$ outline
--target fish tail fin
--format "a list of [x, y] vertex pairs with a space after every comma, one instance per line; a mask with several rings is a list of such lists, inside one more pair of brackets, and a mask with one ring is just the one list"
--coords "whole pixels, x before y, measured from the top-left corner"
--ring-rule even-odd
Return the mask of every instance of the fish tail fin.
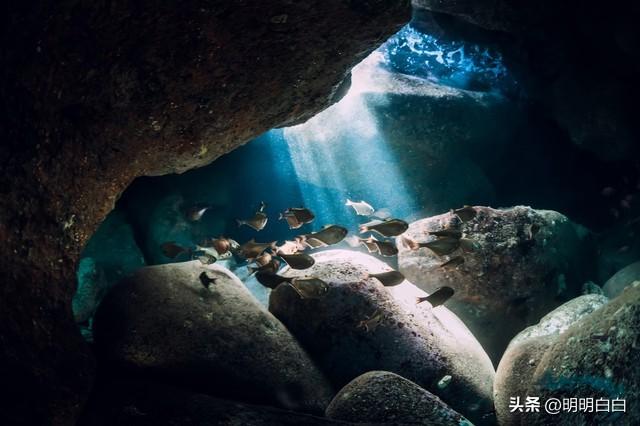
[[245, 224], [245, 221], [238, 219], [236, 219], [237, 225], [239, 227], [240, 227]]
[[258, 271], [259, 268], [250, 266], [247, 266], [247, 269], [249, 273], [249, 275], [251, 275]]
[[359, 227], [359, 231], [360, 233], [364, 233], [368, 231], [369, 230], [368, 226], [364, 225], [360, 225]]
[[416, 304], [423, 303], [421, 302], [428, 301], [428, 296], [426, 297], [417, 297], [416, 300]]

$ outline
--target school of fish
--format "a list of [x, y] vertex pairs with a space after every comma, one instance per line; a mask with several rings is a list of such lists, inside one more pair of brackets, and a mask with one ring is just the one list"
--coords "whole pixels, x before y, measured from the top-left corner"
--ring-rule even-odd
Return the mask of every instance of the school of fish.
[[[265, 287], [274, 289], [280, 285], [290, 286], [302, 299], [316, 299], [324, 297], [330, 291], [330, 286], [320, 278], [312, 276], [286, 277], [278, 273], [284, 264], [295, 270], [307, 270], [315, 264], [314, 258], [304, 251], [332, 246], [344, 241], [353, 248], [363, 246], [370, 253], [385, 257], [396, 256], [399, 252], [394, 238], [400, 238], [400, 244], [410, 250], [429, 249], [438, 256], [449, 257], [439, 267], [444, 268], [458, 268], [464, 264], [464, 253], [476, 251], [476, 242], [465, 237], [461, 229], [453, 227], [428, 232], [429, 240], [420, 242], [403, 235], [409, 226], [404, 220], [393, 218], [388, 208], [377, 210], [364, 200], [354, 201], [347, 199], [345, 205], [352, 208], [357, 215], [368, 217], [370, 221], [359, 226], [359, 234], [370, 234], [364, 238], [354, 235], [347, 237], [349, 231], [344, 227], [332, 224], [322, 227], [319, 231], [301, 234], [279, 245], [277, 241], [259, 243], [253, 238], [242, 245], [230, 238], [223, 237], [207, 239], [194, 247], [186, 247], [173, 241], [164, 242], [160, 248], [165, 257], [173, 259], [185, 254], [206, 264], [233, 257], [240, 262], [246, 263], [248, 271]], [[298, 229], [313, 222], [316, 217], [312, 211], [303, 207], [292, 207], [279, 214], [279, 220], [285, 220], [290, 229]], [[263, 201], [250, 219], [237, 219], [238, 227], [247, 226], [257, 231], [263, 230], [268, 222], [267, 205]], [[417, 298], [416, 303], [429, 302], [433, 308], [442, 305], [454, 295], [454, 289], [446, 286], [438, 289], [428, 296]], [[399, 271], [391, 270], [386, 272], [366, 274], [365, 278], [374, 278], [384, 286], [398, 285], [406, 279]], [[184, 211], [188, 221], [199, 221], [212, 206], [200, 203]], [[375, 312], [358, 324], [368, 332], [373, 331], [385, 320], [381, 312]], [[463, 223], [473, 220], [478, 212], [471, 205], [450, 211]], [[217, 280], [204, 271], [199, 277], [203, 286], [208, 290]], [[529, 233], [534, 234], [538, 229], [530, 229]], [[463, 254], [452, 255], [459, 249]]]

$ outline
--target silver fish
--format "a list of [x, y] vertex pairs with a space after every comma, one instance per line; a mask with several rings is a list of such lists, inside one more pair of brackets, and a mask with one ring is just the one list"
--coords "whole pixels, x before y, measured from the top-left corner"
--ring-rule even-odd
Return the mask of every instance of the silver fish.
[[289, 277], [285, 277], [277, 274], [266, 271], [258, 271], [254, 277], [264, 286], [271, 289], [275, 289], [279, 285], [284, 282], [290, 282], [293, 278]]
[[371, 216], [375, 211], [373, 207], [365, 201], [355, 202], [347, 198], [345, 205], [352, 207], [355, 211], [357, 215], [366, 216]]
[[252, 218], [244, 220], [236, 219], [237, 223], [239, 227], [245, 225], [250, 227], [257, 231], [261, 231], [266, 225], [268, 221], [268, 217], [265, 213], [261, 211], [257, 211]]
[[367, 249], [369, 253], [378, 253], [379, 249], [376, 243], [378, 240], [373, 236], [371, 236], [365, 239], [364, 239], [356, 237], [359, 242], [359, 244], [363, 244]]
[[275, 275], [280, 268], [281, 262], [276, 258], [270, 258], [269, 262], [264, 264], [257, 263], [260, 266], [255, 267], [249, 265], [248, 270], [250, 274], [255, 273], [265, 273], [271, 275]]
[[398, 219], [390, 219], [371, 225], [367, 224], [361, 225], [359, 229], [361, 234], [362, 233], [370, 231], [375, 232], [385, 237], [390, 237], [397, 236], [405, 232], [408, 228], [408, 223], [402, 220]]
[[434, 291], [431, 295], [425, 297], [421, 297], [417, 298], [417, 303], [421, 303], [425, 301], [429, 302], [432, 306], [434, 308], [443, 304], [447, 301], [453, 296], [454, 292], [452, 288], [447, 286], [443, 286]]
[[290, 229], [297, 229], [305, 224], [310, 223], [315, 219], [315, 216], [311, 210], [304, 208], [288, 208], [285, 212], [280, 214], [279, 220], [285, 219], [288, 224]]
[[222, 253], [218, 252], [214, 247], [204, 247], [196, 244], [195, 252], [202, 253], [212, 259], [219, 260], [231, 258], [232, 254], [230, 250], [225, 251]]
[[307, 269], [314, 265], [315, 261], [314, 258], [307, 254], [302, 253], [289, 255], [282, 253], [277, 253], [277, 255], [283, 259], [292, 269], [302, 270]]
[[300, 251], [304, 251], [305, 245], [298, 241], [284, 241], [283, 245], [277, 246], [276, 252], [279, 253], [288, 254], [286, 255], [294, 254]]
[[372, 236], [365, 239], [359, 238], [358, 239], [359, 244], [363, 244], [367, 249], [369, 253], [375, 253], [379, 254], [383, 256], [393, 256], [397, 254], [398, 250], [394, 243], [386, 241], [381, 241]]
[[336, 244], [343, 240], [349, 231], [345, 228], [337, 225], [328, 225], [318, 232], [303, 235], [298, 237], [300, 241], [307, 244], [313, 248], [326, 246]]
[[276, 243], [275, 241], [268, 243], [257, 243], [254, 238], [239, 247], [239, 255], [246, 259], [254, 259], [261, 255], [265, 250], [269, 249], [276, 250]]
[[201, 220], [205, 212], [213, 207], [210, 205], [198, 204], [191, 207], [186, 210], [185, 215], [188, 220], [193, 222]]
[[317, 299], [325, 296], [329, 290], [328, 284], [319, 278], [311, 277], [307, 278], [294, 278], [288, 283], [298, 294], [303, 299]]
[[418, 242], [408, 237], [402, 237], [402, 244], [412, 250], [417, 250], [421, 248], [427, 248], [434, 252], [437, 256], [443, 256], [452, 253], [460, 247], [460, 240], [453, 238], [441, 238], [428, 242]]
[[379, 281], [386, 287], [393, 286], [397, 285], [403, 282], [405, 279], [404, 275], [398, 271], [394, 270], [375, 274], [368, 274], [368, 277], [377, 279]]

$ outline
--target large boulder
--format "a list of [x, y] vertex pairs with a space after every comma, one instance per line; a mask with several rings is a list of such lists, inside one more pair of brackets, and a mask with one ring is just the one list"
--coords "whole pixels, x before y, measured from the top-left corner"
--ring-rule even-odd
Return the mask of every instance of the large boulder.
[[348, 425], [348, 423], [300, 413], [268, 407], [252, 405], [216, 398], [212, 396], [158, 383], [127, 379], [112, 379], [107, 382], [98, 384], [79, 422], [79, 426], [108, 426], [117, 425], [138, 426], [161, 425], [190, 426], [275, 426], [315, 426]]
[[[108, 362], [147, 375], [179, 383], [187, 383], [214, 395], [257, 403], [271, 404], [307, 412], [322, 412], [333, 395], [331, 388], [304, 351], [281, 323], [260, 304], [234, 275], [222, 267], [215, 265], [204, 266], [198, 261], [142, 268], [116, 286], [104, 299], [95, 317], [94, 332], [97, 354]], [[206, 288], [201, 281], [201, 274], [216, 280]]]
[[[448, 213], [412, 222], [404, 236], [419, 242], [436, 240], [428, 233], [450, 227], [461, 229], [468, 244], [447, 256], [439, 256], [426, 247], [414, 251], [399, 243], [398, 265], [401, 272], [414, 284], [429, 293], [444, 285], [454, 288], [455, 294], [447, 306], [461, 318], [479, 340], [492, 359], [496, 363], [513, 336], [568, 299], [578, 296], [588, 268], [586, 233], [560, 213], [520, 206], [507, 209], [497, 209], [477, 206], [475, 219], [463, 223], [455, 214]], [[463, 256], [464, 264], [453, 267], [441, 267], [443, 263], [456, 256]]]
[[500, 425], [514, 425], [526, 422], [528, 413], [524, 414], [517, 411], [512, 412], [509, 406], [511, 397], [519, 397], [523, 404], [526, 399], [531, 379], [537, 367], [545, 352], [569, 326], [607, 303], [608, 299], [601, 295], [590, 294], [578, 297], [562, 305], [542, 318], [538, 324], [529, 327], [522, 331], [511, 341], [498, 366], [494, 383], [494, 400], [497, 418]]
[[[622, 294], [601, 308], [572, 324], [545, 353], [537, 366], [527, 393], [538, 397], [544, 402], [552, 398], [560, 399], [569, 398], [585, 399], [592, 398], [591, 405], [597, 405], [593, 410], [562, 410], [556, 415], [546, 415], [541, 411], [540, 415], [527, 417], [527, 424], [545, 425], [551, 423], [561, 425], [590, 424], [640, 424], [640, 407], [637, 403], [640, 397], [640, 353], [638, 346], [640, 323], [640, 282], [625, 289]], [[626, 413], [621, 411], [622, 400], [626, 401], [625, 406]], [[598, 404], [597, 399], [605, 399]]]
[[[401, 375], [435, 394], [452, 407], [474, 422], [483, 423], [485, 415], [493, 411], [492, 395], [493, 368], [489, 359], [479, 344], [463, 324], [445, 308], [415, 307], [416, 296], [425, 294], [406, 281], [391, 291], [374, 278], [367, 277], [369, 273], [377, 273], [389, 270], [389, 266], [374, 257], [353, 251], [330, 250], [314, 254], [316, 262], [312, 268], [301, 271], [287, 269], [282, 273], [287, 276], [313, 276], [325, 281], [330, 289], [322, 298], [302, 299], [289, 285], [280, 285], [271, 293], [269, 308], [287, 327], [309, 352], [336, 387], [341, 387], [365, 372], [376, 370], [388, 371]], [[437, 385], [446, 376], [452, 376], [449, 385], [443, 388]]]
[[443, 402], [438, 397], [414, 383], [396, 374], [383, 371], [372, 371], [359, 376], [344, 387], [333, 399], [326, 411], [326, 416], [333, 419], [355, 422], [405, 424], [440, 426], [455, 426], [472, 425], [466, 419]]
[[606, 282], [603, 287], [604, 294], [611, 298], [614, 298], [621, 294], [624, 289], [635, 282], [640, 281], [640, 261], [638, 261], [628, 265], [616, 273], [610, 278]]

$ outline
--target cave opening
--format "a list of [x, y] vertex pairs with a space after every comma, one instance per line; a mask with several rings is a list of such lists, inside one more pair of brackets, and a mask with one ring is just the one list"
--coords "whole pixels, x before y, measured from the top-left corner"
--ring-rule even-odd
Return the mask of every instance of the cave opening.
[[[640, 171], [636, 159], [609, 161], [578, 145], [533, 96], [526, 72], [508, 52], [508, 42], [485, 35], [474, 42], [455, 39], [430, 20], [410, 23], [352, 70], [349, 89], [337, 103], [303, 123], [269, 131], [206, 166], [180, 174], [138, 178], [132, 183], [84, 249], [77, 271], [78, 289], [73, 301], [73, 313], [86, 339], [92, 342], [92, 319], [103, 297], [115, 284], [142, 267], [194, 260], [194, 252], [205, 240], [222, 236], [244, 243], [250, 239], [281, 244], [331, 224], [343, 226], [352, 234], [370, 218], [356, 215], [346, 200], [363, 201], [395, 218], [414, 223], [467, 205], [500, 208], [531, 206], [529, 210], [508, 210], [505, 217], [491, 211], [483, 213], [490, 223], [464, 232], [498, 236], [511, 220], [520, 227], [510, 237], [535, 240], [531, 230], [541, 222], [553, 227], [567, 218], [575, 225], [571, 230], [560, 230], [548, 239], [565, 265], [539, 270], [551, 275], [554, 306], [543, 305], [547, 312], [568, 298], [563, 292], [569, 287], [572, 297], [580, 294], [585, 283], [601, 284], [640, 252], [636, 238]], [[259, 283], [249, 269], [250, 263], [233, 258], [216, 261], [237, 276], [263, 306], [268, 307], [270, 290]], [[290, 229], [285, 220], [278, 220], [278, 214], [296, 206], [312, 210], [316, 220], [297, 229]], [[532, 323], [527, 304], [534, 296], [513, 297], [502, 307], [523, 318], [519, 330]], [[260, 232], [236, 222], [252, 216], [264, 201], [268, 222]], [[366, 252], [343, 241], [338, 245], [313, 251], [317, 253], [337, 249]], [[395, 257], [372, 255], [393, 269], [403, 268]], [[162, 246], [169, 241], [187, 249], [170, 257]], [[590, 248], [579, 252], [593, 261], [572, 262], [586, 238]], [[495, 366], [506, 345], [501, 343], [495, 351], [487, 349]], [[286, 402], [292, 391], [278, 399], [281, 406], [297, 408], [297, 404]], [[518, 256], [525, 258], [531, 247], [517, 243]], [[470, 325], [464, 316], [465, 325], [475, 332], [493, 321]], [[549, 216], [545, 210], [559, 211], [560, 216]], [[201, 213], [196, 220], [190, 217], [194, 210]], [[462, 413], [474, 417], [473, 410]], [[442, 262], [455, 259], [448, 255]]]

